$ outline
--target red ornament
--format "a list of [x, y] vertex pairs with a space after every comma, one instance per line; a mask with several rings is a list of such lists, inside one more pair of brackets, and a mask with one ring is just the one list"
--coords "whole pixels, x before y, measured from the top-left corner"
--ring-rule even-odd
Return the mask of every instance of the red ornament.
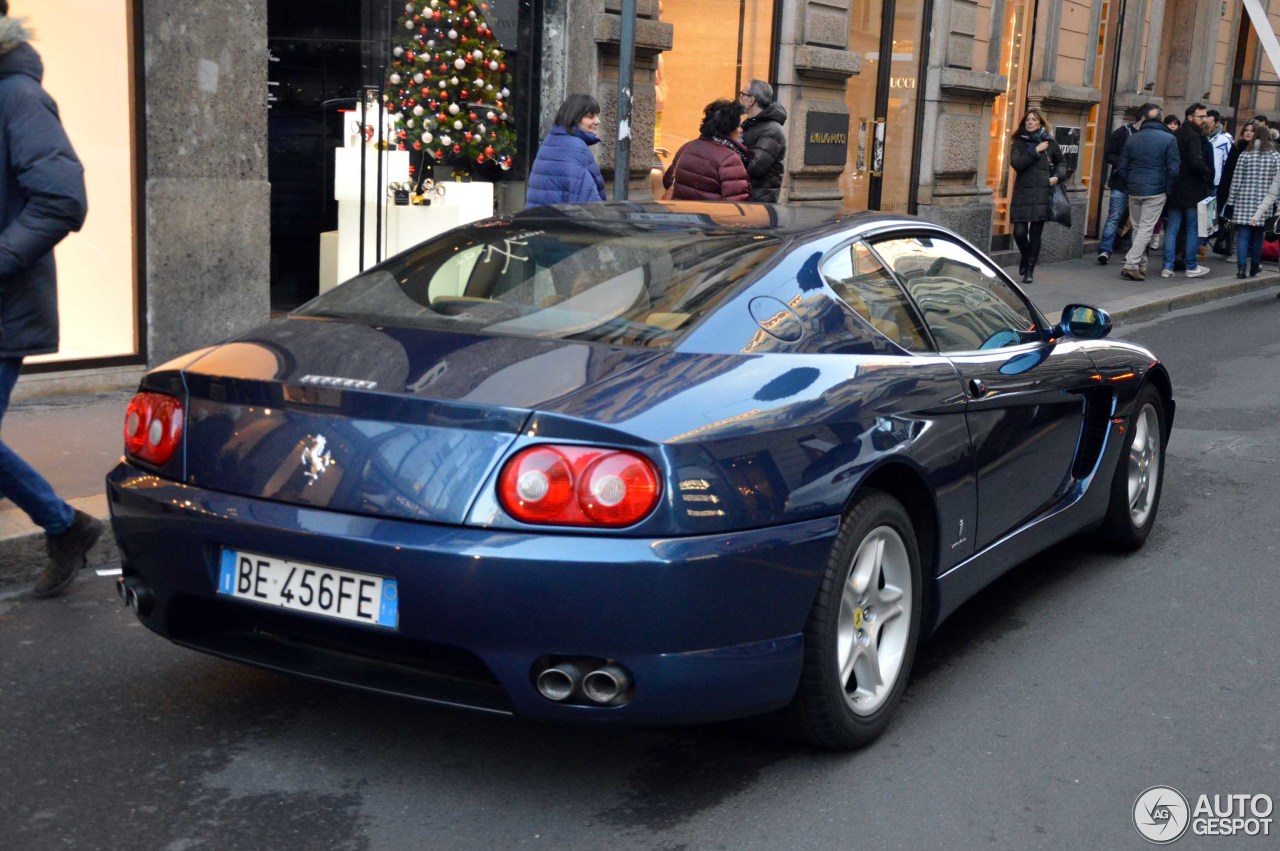
[[485, 155], [491, 158], [494, 156], [495, 152], [493, 146], [487, 146], [484, 150]]
[[477, 163], [483, 163], [485, 160], [485, 156], [482, 154], [477, 156], [477, 160], [476, 158]]
[[432, 18], [435, 22], [441, 20], [441, 13], [438, 9], [432, 12]]
[[461, 152], [461, 147], [459, 144], [455, 144], [452, 149], [455, 154], [457, 154]]
[[464, 101], [466, 101], [469, 95], [468, 90], [462, 90], [459, 92], [460, 98]]
[[430, 96], [430, 89], [424, 86], [421, 90], [422, 97], [427, 98]]
[[451, 9], [457, 9], [458, 4], [456, 0], [449, 0], [448, 4]]
[[470, 112], [469, 115], [469, 119], [473, 122], [477, 120], [477, 116], [474, 112]]
[[415, 54], [411, 51], [406, 51], [405, 56], [406, 60], [411, 63], [415, 61]]
[[412, 177], [416, 172], [416, 166], [415, 166], [411, 164], [409, 167], [409, 173]]
[[443, 151], [437, 149], [434, 153], [435, 158], [438, 160], [443, 160]]
[[468, 131], [464, 133], [464, 141], [468, 142], [472, 141], [472, 133]]
[[497, 69], [501, 72], [505, 72], [507, 68], [506, 64], [504, 61], [503, 63], [499, 63], [499, 69]]
[[441, 74], [447, 73], [448, 69], [447, 65], [442, 63], [439, 67], [439, 70]]
[[422, 150], [422, 144], [420, 140], [414, 140], [413, 147], [416, 152]]

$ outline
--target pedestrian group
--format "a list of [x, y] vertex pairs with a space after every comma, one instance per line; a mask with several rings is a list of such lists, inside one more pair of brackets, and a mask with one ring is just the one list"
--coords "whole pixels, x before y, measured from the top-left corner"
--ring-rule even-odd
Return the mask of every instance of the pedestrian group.
[[[705, 106], [698, 136], [681, 146], [662, 175], [660, 197], [671, 200], [778, 202], [783, 178], [787, 143], [783, 126], [788, 118], [785, 109], [774, 101], [774, 91], [768, 83], [753, 79], [735, 100], [718, 99]], [[590, 94], [572, 94], [561, 105], [548, 136], [541, 147], [530, 170], [526, 207], [605, 200], [604, 181], [589, 147], [599, 143], [600, 105]]]

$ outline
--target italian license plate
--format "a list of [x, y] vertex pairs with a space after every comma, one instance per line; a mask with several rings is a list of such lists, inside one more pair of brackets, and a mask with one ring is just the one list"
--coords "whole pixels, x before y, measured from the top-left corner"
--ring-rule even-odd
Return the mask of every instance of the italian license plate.
[[398, 626], [398, 585], [395, 579], [299, 562], [243, 551], [224, 549], [221, 555], [218, 593], [230, 597], [343, 620], [394, 629]]

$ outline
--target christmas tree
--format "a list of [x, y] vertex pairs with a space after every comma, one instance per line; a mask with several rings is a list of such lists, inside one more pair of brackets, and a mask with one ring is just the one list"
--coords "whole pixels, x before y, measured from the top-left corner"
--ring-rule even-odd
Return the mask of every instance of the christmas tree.
[[507, 171], [512, 165], [516, 142], [514, 126], [507, 112], [511, 77], [507, 72], [506, 55], [486, 20], [491, 3], [477, 0], [409, 0], [392, 36], [395, 43], [386, 92], [389, 113], [394, 114], [400, 145], [464, 173], [493, 164]]

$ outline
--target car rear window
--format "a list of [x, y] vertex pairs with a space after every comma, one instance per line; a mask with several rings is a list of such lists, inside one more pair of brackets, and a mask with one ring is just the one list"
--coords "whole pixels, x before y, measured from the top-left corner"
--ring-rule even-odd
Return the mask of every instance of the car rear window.
[[777, 252], [781, 241], [772, 235], [731, 230], [667, 229], [578, 222], [525, 224], [498, 222], [466, 227], [442, 235], [351, 280], [299, 308], [294, 314], [343, 318], [378, 324], [478, 332], [551, 339], [573, 339], [617, 345], [662, 348], [676, 344], [692, 327]]

